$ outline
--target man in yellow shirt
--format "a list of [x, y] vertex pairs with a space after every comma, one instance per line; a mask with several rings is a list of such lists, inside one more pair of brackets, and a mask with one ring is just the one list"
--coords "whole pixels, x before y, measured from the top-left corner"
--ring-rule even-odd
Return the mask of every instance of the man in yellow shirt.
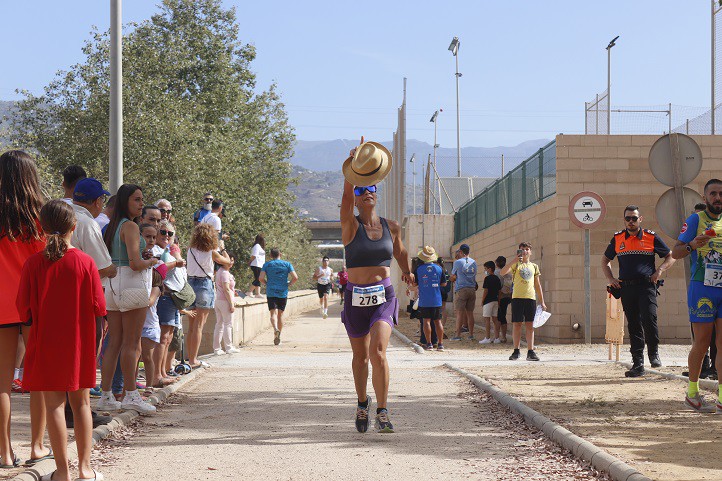
[[540, 271], [537, 264], [530, 262], [533, 246], [528, 242], [521, 242], [517, 251], [517, 261], [504, 267], [501, 271], [502, 276], [510, 272], [513, 276], [512, 309], [512, 319], [514, 351], [508, 359], [517, 360], [520, 356], [520, 347], [522, 327], [523, 322], [526, 328], [526, 338], [528, 346], [527, 361], [540, 361], [534, 350], [534, 331], [533, 322], [536, 310], [537, 293], [542, 309], [546, 310], [540, 279]]

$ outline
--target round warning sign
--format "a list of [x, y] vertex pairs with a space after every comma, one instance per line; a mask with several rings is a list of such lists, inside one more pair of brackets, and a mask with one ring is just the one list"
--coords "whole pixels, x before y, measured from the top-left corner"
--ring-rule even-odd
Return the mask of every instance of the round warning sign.
[[595, 193], [586, 191], [576, 194], [571, 200], [569, 206], [569, 213], [572, 223], [581, 228], [590, 229], [602, 222], [606, 215], [606, 206], [602, 197]]

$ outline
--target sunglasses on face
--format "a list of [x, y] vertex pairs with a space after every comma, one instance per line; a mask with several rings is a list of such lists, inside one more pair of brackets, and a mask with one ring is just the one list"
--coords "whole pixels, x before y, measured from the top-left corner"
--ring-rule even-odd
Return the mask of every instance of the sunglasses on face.
[[625, 216], [625, 221], [630, 222], [630, 221], [634, 221], [634, 222], [638, 221], [639, 217], [637, 216]]
[[204, 201], [209, 202], [211, 202], [215, 199], [211, 198], [205, 198]]
[[172, 237], [174, 235], [174, 231], [169, 231], [161, 229], [160, 231], [159, 231], [162, 236], [168, 236]]
[[375, 193], [377, 190], [376, 184], [371, 186], [367, 186], [355, 187], [354, 190], [355, 196], [360, 196], [364, 194], [367, 190], [370, 193]]

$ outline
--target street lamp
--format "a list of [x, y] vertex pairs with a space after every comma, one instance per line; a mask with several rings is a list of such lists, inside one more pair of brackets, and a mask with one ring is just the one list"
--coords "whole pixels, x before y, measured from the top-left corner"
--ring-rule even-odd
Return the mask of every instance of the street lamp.
[[716, 132], [715, 120], [716, 100], [715, 96], [716, 80], [715, 72], [716, 66], [716, 14], [722, 10], [722, 0], [712, 0], [711, 30], [711, 81], [711, 133], [713, 136]]
[[[437, 122], [438, 114], [444, 110], [440, 109], [435, 111], [430, 120], [434, 125], [434, 134], [433, 157], [433, 164], [435, 176], [438, 180], [438, 171], [436, 170], [437, 164], [436, 160], [437, 156], [437, 150], [439, 146], [437, 142]], [[434, 185], [434, 191], [436, 188]]]
[[461, 178], [461, 162], [460, 139], [460, 122], [459, 99], [459, 78], [463, 75], [459, 73], [458, 60], [458, 52], [460, 45], [459, 37], [454, 37], [451, 42], [448, 49], [455, 58], [456, 67], [456, 71], [455, 75], [456, 79], [456, 93], [457, 115], [457, 176]]
[[611, 49], [616, 45], [615, 43], [619, 36], [617, 36], [611, 40], [606, 48], [608, 55], [608, 65], [607, 88], [607, 101], [608, 105], [607, 112], [607, 135], [611, 135], [611, 76]]
[[122, 137], [123, 127], [122, 111], [123, 107], [122, 102], [122, 0], [111, 0], [110, 5], [111, 9], [110, 38], [110, 107], [109, 130], [109, 185], [111, 193], [115, 193], [123, 183], [123, 141]]

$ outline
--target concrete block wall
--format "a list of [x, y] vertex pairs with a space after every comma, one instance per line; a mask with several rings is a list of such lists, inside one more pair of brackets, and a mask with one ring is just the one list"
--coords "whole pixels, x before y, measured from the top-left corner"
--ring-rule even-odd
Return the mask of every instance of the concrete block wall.
[[[648, 162], [649, 151], [659, 136], [639, 136], [623, 135], [605, 136], [559, 135], [556, 140], [557, 170], [557, 195], [465, 240], [472, 247], [472, 256], [481, 263], [501, 255], [513, 257], [519, 240], [528, 240], [534, 245], [533, 258], [540, 265], [547, 304], [553, 314], [547, 325], [539, 330], [540, 338], [556, 342], [581, 342], [584, 337], [583, 330], [572, 331], [573, 323], [584, 325], [583, 300], [583, 231], [572, 224], [568, 216], [568, 202], [579, 191], [594, 191], [604, 198], [607, 208], [607, 218], [591, 232], [592, 336], [595, 342], [604, 342], [606, 281], [601, 271], [601, 258], [614, 232], [624, 228], [623, 209], [628, 204], [638, 204], [643, 218], [643, 227], [659, 232], [664, 241], [672, 248], [676, 239], [659, 231], [655, 210], [657, 200], [669, 187], [660, 184], [651, 173]], [[666, 275], [658, 310], [660, 336], [663, 342], [689, 343], [689, 329], [686, 304], [686, 288], [683, 263], [679, 260]], [[700, 146], [703, 156], [703, 169], [688, 187], [702, 193], [704, 184], [711, 178], [722, 178], [722, 136], [692, 136]], [[613, 261], [613, 271], [617, 274], [617, 260]]]
[[[234, 304], [236, 309], [233, 315], [233, 344], [237, 346], [248, 342], [255, 338], [260, 332], [270, 327], [270, 318], [266, 298], [244, 298], [236, 297]], [[283, 316], [284, 321], [290, 319], [310, 310], [318, 308], [318, 296], [316, 290], [301, 290], [289, 292], [287, 306]], [[216, 320], [215, 312], [211, 311], [203, 330], [203, 334], [199, 354], [208, 354], [213, 352], [212, 338]], [[188, 327], [187, 317], [183, 316], [183, 326], [187, 333]]]

